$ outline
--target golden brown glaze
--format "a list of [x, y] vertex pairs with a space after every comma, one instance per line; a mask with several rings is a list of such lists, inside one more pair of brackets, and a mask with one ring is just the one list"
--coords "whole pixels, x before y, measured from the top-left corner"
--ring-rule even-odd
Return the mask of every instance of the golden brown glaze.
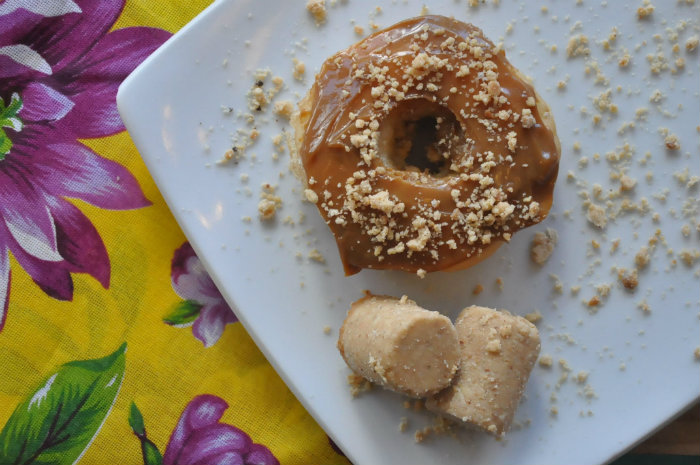
[[[436, 271], [466, 268], [488, 256], [514, 232], [543, 220], [550, 209], [561, 150], [549, 109], [522, 75], [506, 60], [505, 53], [492, 44], [477, 27], [438, 15], [409, 19], [374, 34], [326, 60], [306, 98], [301, 102], [296, 120], [298, 153], [308, 188], [318, 196], [317, 206], [335, 236], [346, 274], [354, 274], [363, 268]], [[413, 136], [431, 115], [434, 129], [425, 154], [430, 172], [411, 165], [411, 148], [422, 143]]]

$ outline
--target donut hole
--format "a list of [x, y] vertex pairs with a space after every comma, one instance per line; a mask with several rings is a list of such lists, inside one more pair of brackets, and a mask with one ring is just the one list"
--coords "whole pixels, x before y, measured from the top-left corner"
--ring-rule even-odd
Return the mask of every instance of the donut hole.
[[454, 114], [443, 105], [424, 99], [412, 99], [399, 102], [390, 112], [379, 129], [380, 133], [379, 137], [380, 151], [385, 165], [399, 171], [418, 172], [437, 177], [448, 176], [450, 166], [455, 156], [463, 152], [465, 145], [465, 136], [461, 126]]

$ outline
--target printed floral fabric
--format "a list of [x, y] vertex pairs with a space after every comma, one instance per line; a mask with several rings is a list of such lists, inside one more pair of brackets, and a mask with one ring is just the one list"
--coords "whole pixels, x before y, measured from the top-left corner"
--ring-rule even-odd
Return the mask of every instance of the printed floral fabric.
[[209, 1], [0, 0], [0, 464], [253, 464], [348, 463], [271, 368], [231, 311], [172, 217], [121, 122], [114, 97], [121, 82], [150, 54], [208, 5]]

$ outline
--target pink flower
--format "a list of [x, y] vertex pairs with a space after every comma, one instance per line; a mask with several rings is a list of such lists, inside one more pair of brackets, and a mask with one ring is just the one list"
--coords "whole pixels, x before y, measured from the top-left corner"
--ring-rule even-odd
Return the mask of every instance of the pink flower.
[[241, 430], [231, 425], [218, 422], [229, 405], [222, 399], [213, 395], [201, 395], [194, 398], [187, 406], [182, 414], [166, 448], [162, 465], [279, 465], [279, 461], [275, 458], [268, 448], [262, 445], [253, 443], [249, 436]]
[[140, 208], [149, 205], [136, 180], [126, 168], [95, 153], [77, 139], [103, 137], [125, 130], [117, 112], [115, 98], [119, 84], [137, 65], [169, 37], [169, 33], [154, 28], [125, 28], [109, 32], [123, 8], [123, 1], [82, 0], [57, 2], [26, 2], [18, 0], [0, 1], [0, 330], [5, 322], [11, 278], [9, 252], [48, 296], [63, 300], [71, 300], [73, 295], [72, 273], [88, 273], [107, 288], [110, 281], [110, 265], [107, 252], [99, 234], [88, 218], [67, 199], [79, 199], [101, 208], [115, 210]]
[[219, 340], [226, 325], [238, 321], [235, 315], [222, 296], [189, 243], [185, 242], [182, 246], [175, 251], [172, 261], [171, 270], [172, 285], [176, 293], [185, 300], [177, 305], [175, 310], [164, 321], [174, 326], [186, 326], [193, 322], [192, 332], [206, 347], [210, 347]]

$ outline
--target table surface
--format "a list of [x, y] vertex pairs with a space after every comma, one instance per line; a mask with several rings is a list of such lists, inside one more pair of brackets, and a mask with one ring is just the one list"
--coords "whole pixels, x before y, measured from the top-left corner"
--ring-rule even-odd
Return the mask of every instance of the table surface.
[[662, 454], [685, 455], [700, 456], [700, 403], [697, 403], [688, 410], [668, 425], [630, 451], [630, 454]]

